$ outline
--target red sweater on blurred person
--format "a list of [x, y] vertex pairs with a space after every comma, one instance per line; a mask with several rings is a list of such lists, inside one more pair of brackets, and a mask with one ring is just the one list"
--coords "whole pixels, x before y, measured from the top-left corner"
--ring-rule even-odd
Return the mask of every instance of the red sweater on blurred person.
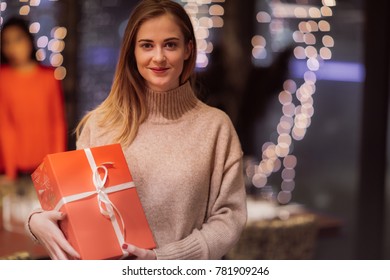
[[2, 154], [3, 161], [0, 165], [4, 165], [5, 173], [9, 179], [15, 179], [19, 171], [28, 173], [34, 170], [42, 161], [45, 155], [51, 153], [61, 152], [66, 150], [66, 124], [64, 114], [64, 107], [63, 96], [60, 82], [54, 78], [54, 69], [39, 65], [31, 71], [27, 73], [20, 72], [6, 65], [2, 65], [0, 69], [0, 155]]

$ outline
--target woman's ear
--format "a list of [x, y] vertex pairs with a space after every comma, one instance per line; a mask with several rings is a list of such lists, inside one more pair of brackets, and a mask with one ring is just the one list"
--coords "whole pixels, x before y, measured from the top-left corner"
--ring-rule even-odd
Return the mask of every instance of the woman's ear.
[[193, 49], [193, 43], [191, 39], [187, 44], [186, 46], [185, 55], [185, 60], [189, 59], [192, 53]]

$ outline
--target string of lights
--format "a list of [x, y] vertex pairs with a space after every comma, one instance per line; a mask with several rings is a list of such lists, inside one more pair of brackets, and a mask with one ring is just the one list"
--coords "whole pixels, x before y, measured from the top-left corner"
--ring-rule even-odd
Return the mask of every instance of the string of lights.
[[[269, 4], [271, 12], [263, 11], [258, 12], [256, 18], [260, 24], [268, 24], [271, 38], [277, 41], [279, 35], [284, 32], [283, 28], [285, 20], [291, 18], [299, 20], [298, 29], [291, 34], [296, 45], [293, 52], [296, 59], [306, 61], [307, 70], [303, 77], [303, 82], [300, 86], [292, 79], [286, 80], [283, 85], [283, 89], [278, 96], [279, 101], [282, 106], [282, 115], [276, 129], [278, 135], [277, 140], [264, 143], [262, 147], [262, 160], [257, 164], [249, 164], [246, 169], [246, 174], [256, 188], [268, 190], [273, 188], [267, 184], [269, 176], [281, 170], [282, 181], [280, 190], [276, 196], [277, 201], [282, 204], [288, 204], [292, 198], [292, 192], [295, 187], [295, 168], [297, 164], [297, 157], [292, 154], [292, 148], [293, 140], [299, 141], [304, 138], [314, 113], [314, 101], [313, 96], [316, 91], [316, 84], [317, 78], [316, 73], [324, 62], [333, 58], [331, 49], [334, 45], [334, 39], [329, 34], [331, 27], [326, 18], [332, 16], [332, 9], [337, 3], [333, 0], [322, 0], [322, 7], [317, 7], [299, 3], [303, 1], [296, 0], [297, 4], [287, 4], [280, 1], [272, 0]], [[252, 55], [255, 60], [266, 60], [268, 53], [266, 48], [267, 42], [264, 36], [256, 35], [252, 39], [253, 50]], [[278, 45], [271, 45], [271, 51], [278, 51]]]
[[211, 41], [211, 29], [216, 28], [222, 28], [224, 24], [223, 17], [224, 13], [224, 9], [222, 5], [218, 4], [226, 1], [224, 0], [183, 0], [180, 2], [184, 3], [184, 7], [188, 14], [189, 14], [194, 27], [195, 34], [197, 41], [198, 52], [196, 64], [197, 68], [206, 68], [209, 63], [209, 55], [213, 50], [213, 45]]

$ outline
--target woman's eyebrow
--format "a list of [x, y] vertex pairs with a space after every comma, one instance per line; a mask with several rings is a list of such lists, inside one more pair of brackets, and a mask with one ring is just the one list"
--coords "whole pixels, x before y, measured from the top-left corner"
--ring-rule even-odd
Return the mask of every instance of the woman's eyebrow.
[[171, 37], [164, 40], [165, 41], [177, 40], [181, 40], [177, 37]]
[[[164, 42], [176, 40], [178, 40], [176, 41], [180, 40], [178, 37], [171, 37], [164, 39]], [[154, 42], [153, 40], [149, 39], [139, 39], [138, 42]]]

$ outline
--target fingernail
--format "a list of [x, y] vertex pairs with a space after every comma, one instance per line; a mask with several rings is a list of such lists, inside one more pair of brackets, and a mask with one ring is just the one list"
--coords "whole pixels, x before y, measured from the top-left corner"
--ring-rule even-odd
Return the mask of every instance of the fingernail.
[[123, 244], [122, 247], [123, 249], [127, 249], [128, 247], [128, 245], [127, 244]]

